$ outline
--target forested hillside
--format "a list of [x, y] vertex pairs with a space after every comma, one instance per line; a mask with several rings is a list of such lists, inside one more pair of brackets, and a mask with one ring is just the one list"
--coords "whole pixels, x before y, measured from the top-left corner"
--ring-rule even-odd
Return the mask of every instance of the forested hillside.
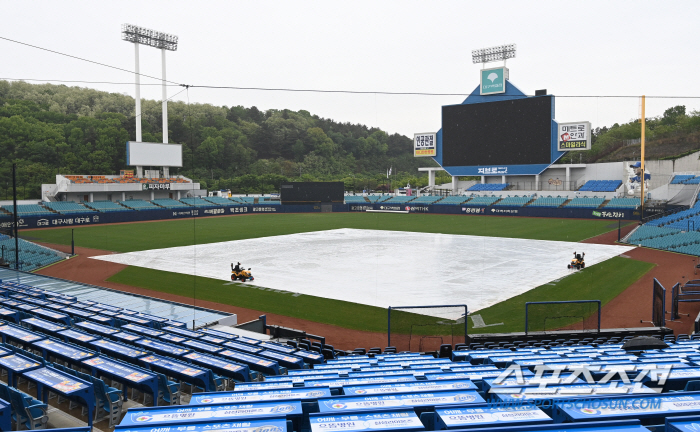
[[[418, 166], [437, 166], [430, 158], [413, 158], [412, 138], [397, 134], [389, 135], [380, 129], [321, 118], [306, 111], [275, 110], [261, 111], [255, 107], [245, 108], [232, 102], [232, 107], [172, 102], [168, 103], [169, 142], [183, 144], [184, 168], [171, 170], [171, 174], [182, 174], [200, 181], [205, 189], [225, 188], [244, 193], [276, 191], [284, 180], [343, 180], [348, 189], [376, 188], [387, 182], [386, 169], [393, 167], [392, 185], [398, 186], [410, 181], [412, 185], [427, 184], [427, 176], [417, 177]], [[19, 197], [39, 198], [41, 183], [55, 183], [55, 174], [118, 174], [120, 169], [125, 169], [126, 141], [135, 139], [134, 99], [127, 95], [60, 85], [0, 81], [0, 200], [10, 195], [12, 162], [18, 163]], [[142, 100], [143, 142], [162, 142], [160, 101]]]
[[[645, 130], [645, 156], [646, 160], [674, 159], [700, 150], [700, 112], [694, 111], [686, 113], [686, 106], [674, 106], [666, 110], [662, 116], [646, 119]], [[593, 131], [591, 151], [571, 152], [558, 163], [579, 163], [610, 162], [630, 160], [639, 160], [641, 151], [641, 127], [640, 120], [636, 120], [621, 125], [616, 123], [610, 127], [597, 128]]]

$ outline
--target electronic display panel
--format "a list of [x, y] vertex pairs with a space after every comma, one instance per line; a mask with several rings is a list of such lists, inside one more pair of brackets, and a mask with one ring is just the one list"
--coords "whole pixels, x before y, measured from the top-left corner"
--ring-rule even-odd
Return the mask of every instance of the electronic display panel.
[[181, 144], [152, 143], [127, 141], [127, 166], [156, 166], [179, 167], [183, 167], [182, 158], [182, 148]]
[[442, 166], [477, 166], [547, 164], [552, 163], [552, 121], [553, 117], [552, 96], [543, 96], [482, 103], [446, 106], [442, 106]]
[[280, 199], [282, 204], [305, 204], [328, 203], [344, 203], [344, 182], [293, 182], [291, 183], [282, 183], [280, 190]]

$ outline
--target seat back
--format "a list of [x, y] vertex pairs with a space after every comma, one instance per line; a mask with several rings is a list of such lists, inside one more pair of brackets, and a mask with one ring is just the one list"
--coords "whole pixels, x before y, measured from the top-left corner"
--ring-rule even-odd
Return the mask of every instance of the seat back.
[[450, 344], [442, 344], [440, 347], [439, 353], [439, 357], [442, 358], [450, 358], [452, 353], [452, 345]]
[[90, 377], [91, 379], [87, 382], [92, 382], [94, 389], [94, 393], [97, 400], [97, 405], [104, 407], [109, 412], [109, 402], [107, 401], [106, 390], [104, 382], [98, 378]]
[[46, 362], [44, 358], [40, 356], [30, 352], [23, 352], [22, 355], [24, 355], [36, 361], [42, 365], [43, 366], [47, 365], [46, 364]]
[[[167, 377], [163, 374], [156, 372], [158, 380], [158, 389], [160, 394], [165, 402], [169, 404], [173, 404], [172, 394]], [[158, 405], [156, 400], [156, 402], [154, 402], [154, 406]]]
[[0, 399], [2, 399], [6, 401], [11, 402], [10, 396], [9, 387], [3, 383], [0, 383]]
[[27, 405], [25, 400], [21, 393], [17, 390], [13, 388], [8, 388], [9, 392], [9, 397], [10, 403], [12, 407], [13, 413], [17, 416], [16, 421], [20, 430], [19, 424], [24, 423], [30, 421], [27, 412]]
[[684, 390], [685, 391], [696, 391], [700, 390], [700, 381], [696, 380], [691, 380], [686, 383]]
[[212, 389], [207, 391], [213, 391], [214, 392], [218, 391], [218, 387], [215, 377], [214, 373], [210, 370], [207, 370], [207, 380], [211, 388]]

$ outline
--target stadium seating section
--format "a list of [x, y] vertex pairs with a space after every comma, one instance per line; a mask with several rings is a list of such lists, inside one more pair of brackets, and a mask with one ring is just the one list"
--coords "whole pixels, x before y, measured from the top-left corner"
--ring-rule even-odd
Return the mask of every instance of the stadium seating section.
[[627, 239], [627, 243], [653, 248], [700, 256], [700, 200], [691, 208], [683, 210], [654, 219], [637, 228]]
[[[119, 306], [80, 301], [76, 298], [11, 282], [0, 284], [0, 298], [7, 322], [0, 331], [9, 341], [0, 347], [14, 356], [20, 356], [64, 380], [80, 380], [94, 392], [95, 418], [124, 429], [139, 421], [149, 420], [148, 430], [165, 426], [171, 430], [217, 430], [223, 422], [255, 422], [257, 409], [275, 409], [273, 404], [285, 404], [275, 414], [285, 428], [287, 420], [295, 432], [309, 431], [318, 418], [345, 424], [344, 431], [364, 430], [364, 421], [354, 430], [351, 416], [416, 419], [418, 430], [437, 430], [441, 411], [435, 408], [476, 409], [476, 413], [490, 412], [488, 416], [463, 416], [464, 427], [472, 427], [476, 417], [482, 426], [516, 427], [520, 416], [531, 422], [552, 423], [553, 406], [528, 403], [527, 407], [498, 406], [520, 396], [516, 391], [490, 392], [494, 379], [519, 359], [561, 368], [571, 365], [580, 369], [583, 362], [599, 363], [602, 370], [594, 369], [595, 380], [608, 373], [602, 359], [615, 367], [641, 367], [658, 362], [685, 369], [683, 377], [664, 385], [656, 375], [641, 386], [626, 382], [631, 394], [591, 392], [591, 386], [582, 385], [589, 374], [582, 374], [574, 385], [563, 384], [567, 391], [565, 401], [591, 397], [612, 399], [655, 396], [650, 387], [660, 387], [663, 395], [693, 401], [692, 388], [700, 342], [686, 335], [666, 336], [667, 349], [639, 350], [637, 358], [621, 348], [634, 334], [623, 332], [564, 338], [527, 338], [497, 342], [486, 340], [454, 345], [443, 344], [435, 353], [397, 352], [396, 347], [357, 349], [351, 353], [336, 350], [330, 345], [304, 339], [281, 344], [208, 329], [189, 330], [185, 324], [127, 310]], [[0, 398], [8, 401], [15, 421], [27, 428], [46, 424], [50, 412], [47, 405], [18, 389], [22, 386], [9, 381], [0, 385]], [[663, 422], [665, 416], [693, 414], [692, 409], [679, 407], [665, 411], [653, 408], [649, 411]], [[159, 407], [124, 409], [126, 390], [131, 390], [130, 398]], [[533, 373], [525, 367], [521, 391], [538, 386]], [[245, 410], [210, 402], [216, 397], [242, 401]], [[146, 400], [149, 387], [128, 377], [152, 380], [157, 400]], [[376, 401], [404, 401], [395, 417], [392, 408]], [[105, 362], [124, 371], [124, 375], [103, 373]], [[211, 420], [201, 420], [188, 413], [206, 412]], [[609, 387], [623, 388], [626, 384], [614, 377]], [[634, 419], [643, 415], [639, 409], [627, 412]], [[570, 430], [578, 425], [575, 420], [559, 430]], [[528, 415], [504, 416], [527, 409]], [[46, 322], [46, 310], [52, 310], [54, 318]], [[567, 418], [557, 415], [554, 422], [564, 422]], [[27, 407], [33, 408], [31, 418], [26, 418]], [[366, 394], [380, 388], [381, 394]], [[113, 316], [93, 312], [110, 311]], [[285, 416], [297, 404], [299, 409]], [[68, 352], [80, 353], [75, 359]], [[555, 396], [546, 402], [558, 402]], [[348, 402], [358, 406], [348, 409]], [[315, 390], [311, 396], [305, 388]]]
[[565, 207], [574, 208], [597, 208], [601, 206], [606, 199], [602, 197], [593, 197], [577, 197], [571, 200]]
[[[635, 410], [622, 410], [629, 419], [649, 419], [648, 425], [663, 423], [666, 417], [695, 415], [694, 421], [700, 420], [694, 404], [700, 371], [700, 338], [683, 335], [674, 336], [659, 330], [644, 331], [666, 342], [668, 348], [624, 350], [623, 345], [637, 333], [627, 330], [593, 333], [569, 332], [533, 335], [477, 335], [464, 343], [441, 345], [438, 351], [426, 353], [402, 351], [392, 347], [340, 351], [327, 344], [306, 339], [288, 340], [286, 344], [261, 340], [208, 328], [188, 329], [186, 323], [137, 312], [118, 305], [98, 303], [10, 281], [1, 281], [0, 294], [4, 322], [0, 326], [2, 356], [16, 355], [22, 365], [45, 371], [65, 384], [64, 393], [71, 392], [70, 381], [83, 383], [87, 400], [55, 400], [51, 408], [27, 390], [32, 374], [16, 373], [0, 384], [0, 397], [10, 409], [15, 429], [44, 428], [57, 409], [79, 416], [79, 410], [72, 410], [73, 403], [87, 404], [95, 411], [94, 420], [106, 423], [101, 429], [195, 431], [226, 429], [225, 424], [250, 424], [250, 428], [312, 432], [317, 421], [343, 424], [343, 432], [366, 431], [365, 421], [353, 422], [353, 415], [368, 419], [392, 419], [392, 430], [425, 431], [440, 430], [445, 410], [475, 410], [450, 419], [463, 422], [462, 429], [479, 425], [484, 432], [496, 426], [515, 431], [553, 430], [543, 424], [558, 423], [556, 431], [573, 431], [585, 425], [587, 432], [612, 430], [592, 421], [587, 411], [582, 420], [566, 417], [565, 403], [594, 399], [619, 402], [633, 398], [652, 398], [660, 395], [687, 403], [669, 408], [637, 404]], [[549, 383], [560, 388], [561, 397], [554, 394], [516, 406], [512, 402], [541, 385], [528, 365], [556, 367], [564, 380], [578, 369], [572, 384]], [[632, 383], [642, 368], [659, 368], [658, 364], [681, 370], [679, 377], [666, 378], [662, 373], [645, 374]], [[516, 383], [492, 381], [512, 366], [521, 366], [523, 375]], [[393, 426], [394, 420], [412, 421], [408, 430]], [[625, 429], [616, 425], [614, 431], [643, 431], [641, 427]], [[611, 367], [626, 371], [625, 376], [609, 373]], [[599, 421], [615, 420], [614, 414], [601, 415]], [[126, 396], [137, 404], [125, 410]], [[511, 387], [505, 391], [492, 391], [496, 386]], [[148, 427], [133, 428], [145, 420]], [[537, 425], [521, 430], [519, 424]], [[611, 381], [599, 384], [604, 376]]]
[[410, 196], [395, 196], [381, 202], [387, 203], [400, 204], [406, 203], [414, 199], [414, 197]]
[[436, 202], [435, 203], [435, 204], [442, 205], [459, 205], [470, 199], [470, 197], [464, 196], [448, 196]]
[[508, 195], [493, 205], [498, 206], [504, 206], [521, 207], [528, 203], [528, 202], [532, 200], [532, 196], [512, 196], [512, 197]]
[[424, 195], [414, 199], [411, 203], [414, 204], [429, 205], [434, 203], [442, 198], [441, 196], [429, 195]]
[[219, 206], [232, 206], [237, 204], [238, 203], [233, 201], [228, 198], [222, 197], [206, 197], [205, 199], [211, 203], [216, 205]]
[[84, 202], [84, 205], [98, 211], [103, 212], [133, 211], [132, 210], [112, 201], [96, 201], [92, 202]]
[[245, 204], [253, 204], [255, 200], [255, 197], [232, 197], [231, 199], [238, 202], [238, 203]]
[[134, 210], [155, 210], [161, 208], [149, 202], [142, 200], [128, 200], [124, 201], [119, 201], [119, 204]]
[[167, 198], [163, 199], [155, 199], [150, 202], [157, 205], [161, 207], [172, 209], [183, 208], [190, 208], [191, 206], [179, 201]]
[[[33, 204], [26, 204], [22, 205], [17, 205], [17, 216], [37, 216], [50, 215], [54, 213], [47, 209], [39, 205]], [[6, 205], [1, 208], [5, 209], [8, 213], [13, 214], [14, 212], [14, 205]]]
[[180, 201], [181, 202], [188, 205], [198, 207], [212, 207], [215, 205], [210, 202], [202, 198], [198, 197], [191, 197], [189, 198], [181, 198]]
[[[63, 256], [52, 250], [35, 244], [22, 239], [18, 239], [19, 247], [19, 269], [25, 271], [33, 271], [37, 269], [54, 263], [64, 259]], [[4, 249], [3, 255], [5, 260], [13, 269], [15, 266], [15, 239], [3, 234], [0, 238], [0, 248]]]
[[366, 200], [364, 196], [361, 196], [349, 195], [344, 197], [346, 203], [350, 204], [367, 203], [368, 201]]
[[500, 191], [505, 189], [508, 185], [507, 183], [504, 183], [500, 184], [476, 184], [467, 189], [467, 191]]
[[621, 186], [622, 182], [619, 180], [589, 180], [578, 190], [581, 191], [606, 192], [614, 192]]
[[94, 213], [96, 210], [88, 208], [81, 204], [70, 201], [63, 202], [42, 202], [43, 206], [49, 208], [49, 209], [61, 214], [88, 213]]
[[696, 176], [692, 174], [688, 175], [682, 174], [676, 174], [672, 179], [670, 183], [671, 184], [696, 184], [700, 183], [700, 177], [696, 177]]
[[605, 208], [633, 208], [631, 209], [637, 208], [640, 204], [640, 198], [635, 198], [624, 197], [622, 198], [613, 198], [606, 204]]
[[387, 196], [381, 195], [370, 195], [366, 198], [372, 203], [375, 203], [380, 202], [388, 198]]
[[501, 198], [497, 196], [474, 196], [468, 201], [464, 204], [468, 206], [487, 206], [491, 205]]
[[529, 204], [529, 207], [539, 207], [554, 208], [558, 208], [567, 201], [567, 198], [558, 196], [556, 197], [549, 196], [545, 197], [538, 197], [536, 200]]

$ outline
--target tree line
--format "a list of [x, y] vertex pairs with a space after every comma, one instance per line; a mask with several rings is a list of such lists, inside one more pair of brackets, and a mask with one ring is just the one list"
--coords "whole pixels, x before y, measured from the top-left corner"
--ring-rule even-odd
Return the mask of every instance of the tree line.
[[[392, 167], [392, 185], [427, 185], [427, 176], [418, 176], [417, 167], [438, 165], [428, 158], [413, 158], [412, 138], [359, 124], [343, 123], [313, 115], [304, 110], [273, 109], [262, 111], [255, 107], [222, 106], [168, 102], [169, 142], [183, 144], [183, 168], [171, 169], [171, 175], [182, 174], [199, 182], [207, 189], [229, 189], [238, 193], [269, 193], [277, 190], [283, 181], [344, 181], [348, 190], [376, 189], [387, 184], [386, 169]], [[135, 140], [134, 99], [128, 95], [61, 85], [0, 81], [0, 197], [7, 198], [11, 184], [11, 165], [18, 164], [18, 194], [21, 199], [39, 199], [41, 183], [55, 183], [55, 174], [110, 175], [126, 168], [126, 141]], [[162, 123], [161, 102], [153, 100], [142, 100], [142, 139], [146, 142], [162, 142]]]
[[[665, 110], [663, 115], [645, 119], [645, 143], [647, 159], [672, 159], [700, 149], [700, 112], [696, 111], [686, 112], [686, 106], [678, 105]], [[609, 127], [603, 127], [595, 128], [592, 132], [592, 143], [591, 150], [571, 152], [561, 159], [558, 163], [576, 163], [580, 161], [585, 163], [623, 161], [640, 158], [641, 119], [635, 119], [629, 122], [621, 124], [616, 123]]]

